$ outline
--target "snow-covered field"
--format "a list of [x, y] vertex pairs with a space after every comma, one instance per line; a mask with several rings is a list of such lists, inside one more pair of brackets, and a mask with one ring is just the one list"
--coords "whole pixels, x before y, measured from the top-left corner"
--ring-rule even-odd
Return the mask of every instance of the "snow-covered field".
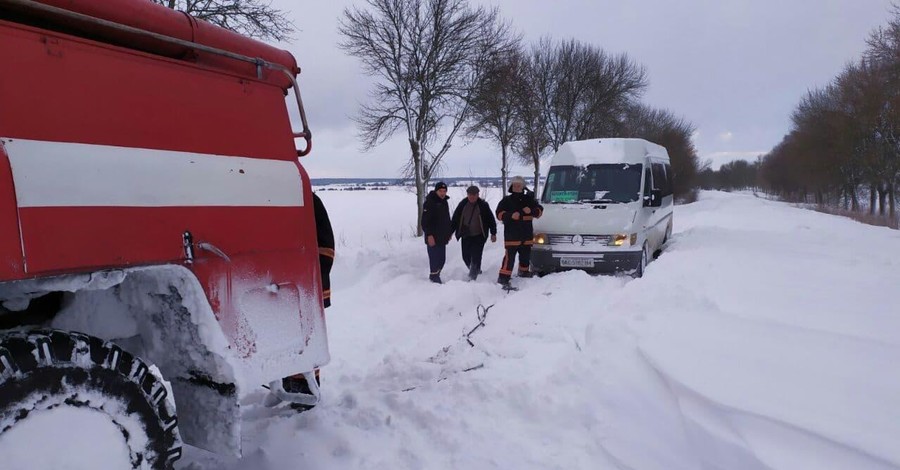
[[[333, 275], [334, 306], [327, 311], [332, 363], [322, 371], [324, 402], [303, 415], [261, 406], [262, 392], [250, 397], [246, 406], [244, 459], [227, 459], [190, 448], [179, 467], [191, 469], [659, 469], [900, 469], [900, 233], [741, 194], [703, 193], [700, 202], [675, 208], [675, 235], [660, 258], [651, 263], [644, 278], [594, 277], [575, 271], [520, 281], [521, 291], [506, 294], [495, 283], [502, 255], [500, 243], [487, 246], [483, 277], [468, 283], [456, 241], [449, 246], [443, 286], [429, 283], [425, 243], [413, 237], [415, 197], [398, 189], [388, 191], [320, 192], [338, 233], [337, 260]], [[471, 335], [474, 348], [464, 338], [475, 325], [478, 305], [489, 306], [485, 326]], [[501, 196], [497, 190], [486, 195], [493, 207]], [[464, 195], [453, 190], [451, 207]]]

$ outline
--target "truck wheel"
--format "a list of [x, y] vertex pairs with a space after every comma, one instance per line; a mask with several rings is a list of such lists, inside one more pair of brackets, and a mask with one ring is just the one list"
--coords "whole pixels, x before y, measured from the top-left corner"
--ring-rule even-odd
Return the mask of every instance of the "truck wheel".
[[56, 330], [37, 330], [25, 332], [14, 332], [0, 337], [0, 454], [12, 468], [96, 468], [101, 461], [119, 468], [134, 469], [170, 469], [181, 454], [181, 443], [174, 406], [162, 381], [144, 362], [110, 343], [87, 335]]

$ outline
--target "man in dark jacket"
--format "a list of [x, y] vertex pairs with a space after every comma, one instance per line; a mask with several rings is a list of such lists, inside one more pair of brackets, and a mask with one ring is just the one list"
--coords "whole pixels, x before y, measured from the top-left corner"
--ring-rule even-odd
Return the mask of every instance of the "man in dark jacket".
[[451, 224], [454, 229], [457, 240], [461, 240], [462, 257], [469, 270], [469, 280], [475, 280], [481, 271], [483, 248], [490, 234], [491, 242], [496, 242], [497, 226], [488, 203], [479, 197], [479, 188], [473, 185], [467, 188], [467, 198], [460, 202], [452, 217]]
[[319, 260], [324, 303], [324, 307], [328, 308], [331, 304], [330, 273], [333, 265], [335, 254], [335, 238], [328, 214], [320, 198], [313, 192], [313, 204], [317, 235]]
[[429, 280], [438, 284], [442, 283], [440, 275], [446, 260], [446, 247], [452, 236], [452, 232], [447, 193], [447, 185], [443, 182], [439, 182], [435, 185], [435, 189], [428, 194], [423, 205], [422, 225], [429, 258], [430, 270]]
[[520, 277], [532, 277], [530, 270], [530, 259], [533, 242], [533, 219], [541, 217], [544, 208], [536, 200], [532, 191], [526, 189], [524, 178], [517, 176], [512, 181], [509, 194], [501, 200], [497, 207], [496, 213], [497, 219], [504, 223], [504, 242], [506, 253], [500, 271], [498, 283], [508, 286], [510, 282], [514, 267], [516, 254], [520, 257], [518, 271]]

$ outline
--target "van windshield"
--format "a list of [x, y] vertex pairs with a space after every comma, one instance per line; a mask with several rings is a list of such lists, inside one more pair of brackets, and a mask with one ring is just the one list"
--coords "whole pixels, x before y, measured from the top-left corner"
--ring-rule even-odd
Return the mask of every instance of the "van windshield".
[[640, 197], [641, 178], [643, 173], [642, 165], [628, 164], [595, 164], [586, 166], [555, 166], [550, 169], [542, 198], [542, 203], [626, 203], [638, 201]]

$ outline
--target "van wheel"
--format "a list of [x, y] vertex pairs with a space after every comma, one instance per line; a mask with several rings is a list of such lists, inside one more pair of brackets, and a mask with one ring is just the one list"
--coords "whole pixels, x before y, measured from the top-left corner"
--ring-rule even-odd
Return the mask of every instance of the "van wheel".
[[646, 267], [649, 262], [648, 244], [645, 242], [642, 249], [640, 263], [635, 271], [634, 278], [641, 278], [645, 271]]
[[[0, 336], [0, 453], [12, 468], [54, 468], [64, 462], [67, 468], [95, 468], [99, 460], [116, 468], [133, 469], [170, 469], [181, 454], [181, 443], [174, 406], [162, 381], [144, 362], [110, 343], [87, 335], [56, 330], [36, 330]], [[34, 436], [41, 436], [40, 453], [34, 453]]]

